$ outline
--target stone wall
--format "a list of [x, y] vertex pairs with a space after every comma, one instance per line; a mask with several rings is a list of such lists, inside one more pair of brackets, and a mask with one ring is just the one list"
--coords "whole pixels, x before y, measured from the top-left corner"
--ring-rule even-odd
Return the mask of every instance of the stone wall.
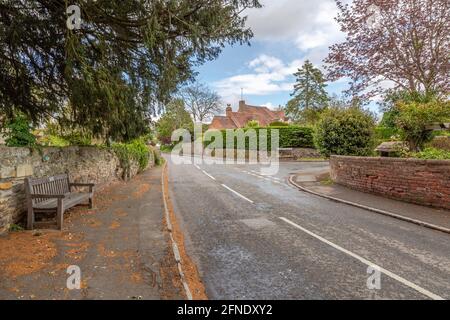
[[324, 157], [315, 149], [309, 148], [281, 148], [280, 151], [280, 159], [293, 160], [312, 159], [316, 159]]
[[[94, 147], [44, 148], [40, 150], [32, 150], [28, 148], [13, 148], [0, 146], [0, 234], [8, 229], [11, 224], [16, 222], [21, 219], [26, 210], [24, 187], [24, 179], [29, 176], [38, 177], [49, 176], [68, 172], [73, 182], [91, 182], [97, 184], [99, 188], [108, 183], [123, 178], [123, 170], [120, 165], [120, 161], [112, 151], [105, 149]], [[131, 170], [131, 176], [137, 175], [139, 167], [137, 163], [132, 163]], [[154, 157], [151, 158], [150, 165], [154, 165]]]
[[324, 157], [320, 154], [318, 150], [310, 148], [293, 148], [293, 153], [292, 153], [295, 160], [299, 160], [307, 158], [322, 158]]
[[450, 209], [450, 160], [430, 160], [387, 158], [377, 158], [355, 157], [332, 156], [330, 161], [331, 171], [331, 177], [335, 182], [357, 190], [380, 195], [395, 199], [418, 204], [443, 208]]

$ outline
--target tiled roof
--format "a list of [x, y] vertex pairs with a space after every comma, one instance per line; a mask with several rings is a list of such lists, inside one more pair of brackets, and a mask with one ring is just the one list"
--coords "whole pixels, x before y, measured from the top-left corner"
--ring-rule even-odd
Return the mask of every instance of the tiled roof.
[[215, 116], [210, 126], [210, 129], [220, 129], [218, 130], [227, 129], [232, 129], [237, 128], [232, 120], [228, 118], [225, 116]]
[[285, 115], [283, 111], [272, 111], [266, 107], [261, 107], [246, 105], [244, 101], [241, 101], [237, 112], [232, 112], [230, 107], [227, 111], [227, 116], [215, 116], [210, 126], [210, 129], [229, 129], [244, 128], [248, 122], [254, 120], [258, 121], [261, 126], [266, 126], [270, 125], [273, 121], [286, 121]]

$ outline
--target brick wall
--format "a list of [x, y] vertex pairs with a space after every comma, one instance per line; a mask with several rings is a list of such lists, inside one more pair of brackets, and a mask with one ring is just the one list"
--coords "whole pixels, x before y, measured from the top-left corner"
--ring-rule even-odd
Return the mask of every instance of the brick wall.
[[337, 183], [358, 190], [385, 196], [391, 198], [424, 205], [450, 209], [450, 160], [429, 160], [386, 158], [377, 158], [355, 157], [332, 156], [330, 161], [331, 171], [331, 178]]
[[[108, 183], [122, 178], [123, 170], [120, 165], [120, 161], [113, 152], [102, 148], [88, 147], [44, 148], [40, 151], [27, 148], [15, 148], [0, 146], [0, 234], [7, 230], [11, 224], [16, 222], [21, 219], [26, 210], [24, 187], [24, 179], [29, 176], [38, 177], [49, 176], [69, 172], [72, 181], [77, 182], [91, 182], [101, 186]], [[137, 175], [138, 169], [138, 163], [132, 163], [131, 170], [131, 176]], [[153, 156], [149, 165], [154, 165]]]

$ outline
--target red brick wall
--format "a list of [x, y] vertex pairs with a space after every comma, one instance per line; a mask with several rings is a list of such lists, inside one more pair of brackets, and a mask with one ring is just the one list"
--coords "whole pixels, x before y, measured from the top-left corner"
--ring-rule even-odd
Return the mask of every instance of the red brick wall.
[[330, 161], [331, 169], [331, 178], [337, 183], [361, 191], [382, 195], [391, 198], [419, 204], [443, 208], [450, 209], [450, 160], [421, 160], [415, 159], [381, 158], [354, 157], [332, 156]]

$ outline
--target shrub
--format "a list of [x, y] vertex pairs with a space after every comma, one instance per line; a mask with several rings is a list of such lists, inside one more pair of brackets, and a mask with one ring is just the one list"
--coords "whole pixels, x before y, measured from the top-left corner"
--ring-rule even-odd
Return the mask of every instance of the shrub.
[[78, 146], [88, 146], [92, 145], [92, 136], [88, 135], [81, 132], [75, 131], [70, 133], [63, 136], [62, 138], [70, 143], [69, 144], [69, 145]]
[[415, 158], [431, 160], [450, 160], [450, 151], [440, 149], [432, 148], [426, 148], [426, 149], [420, 152], [411, 154], [408, 156]]
[[72, 133], [65, 135], [59, 135], [47, 134], [43, 137], [39, 139], [39, 143], [44, 146], [56, 147], [77, 146], [92, 146], [92, 139], [88, 136], [86, 136], [81, 133]]
[[397, 121], [400, 114], [400, 110], [398, 108], [398, 103], [400, 102], [409, 103], [413, 102], [424, 103], [428, 103], [434, 99], [434, 94], [430, 93], [427, 94], [423, 92], [411, 92], [407, 90], [402, 90], [398, 91], [394, 90], [388, 90], [381, 105], [382, 109], [384, 112], [383, 117], [381, 122], [381, 126], [394, 129], [397, 129]]
[[158, 166], [162, 165], [164, 163], [164, 159], [161, 155], [161, 152], [157, 148], [152, 146], [150, 148], [153, 153], [155, 165]]
[[40, 139], [39, 138], [39, 143], [44, 146], [57, 147], [65, 147], [70, 145], [70, 142], [66, 140], [62, 137], [53, 135], [45, 135], [45, 136]]
[[354, 108], [332, 108], [324, 112], [316, 127], [314, 138], [315, 143], [320, 153], [327, 157], [331, 155], [343, 155], [366, 156], [372, 154], [374, 141], [373, 136], [375, 123], [371, 114], [360, 109]]
[[160, 147], [160, 151], [163, 152], [168, 153], [172, 152], [172, 151], [174, 147], [173, 145], [161, 145]]
[[432, 131], [428, 129], [428, 126], [436, 122], [443, 122], [450, 117], [450, 102], [432, 101], [433, 102], [424, 103], [412, 102], [406, 103], [400, 102], [397, 106], [400, 113], [397, 119], [397, 123], [400, 129], [400, 134], [403, 139], [409, 143], [411, 150], [418, 151], [422, 149], [425, 143], [431, 141], [433, 137]]
[[433, 131], [432, 136], [435, 137], [442, 137], [447, 136], [445, 137], [450, 137], [450, 131], [446, 130], [439, 130], [437, 131]]
[[256, 128], [260, 127], [259, 121], [255, 120], [253, 120], [249, 121], [246, 125], [246, 128]]
[[398, 130], [394, 128], [389, 127], [377, 126], [374, 131], [375, 137], [377, 140], [384, 141], [391, 141], [397, 134], [398, 136]]
[[141, 172], [147, 168], [150, 160], [150, 151], [148, 147], [144, 142], [143, 139], [136, 139], [129, 143], [117, 143], [112, 145], [113, 150], [119, 159], [122, 168], [124, 171], [123, 175], [125, 179], [130, 177], [131, 165], [133, 160], [139, 163], [139, 172]]
[[26, 116], [20, 114], [13, 119], [7, 122], [5, 127], [6, 129], [4, 133], [6, 145], [10, 147], [32, 147], [36, 145], [36, 138], [32, 132], [33, 128], [30, 122]]

